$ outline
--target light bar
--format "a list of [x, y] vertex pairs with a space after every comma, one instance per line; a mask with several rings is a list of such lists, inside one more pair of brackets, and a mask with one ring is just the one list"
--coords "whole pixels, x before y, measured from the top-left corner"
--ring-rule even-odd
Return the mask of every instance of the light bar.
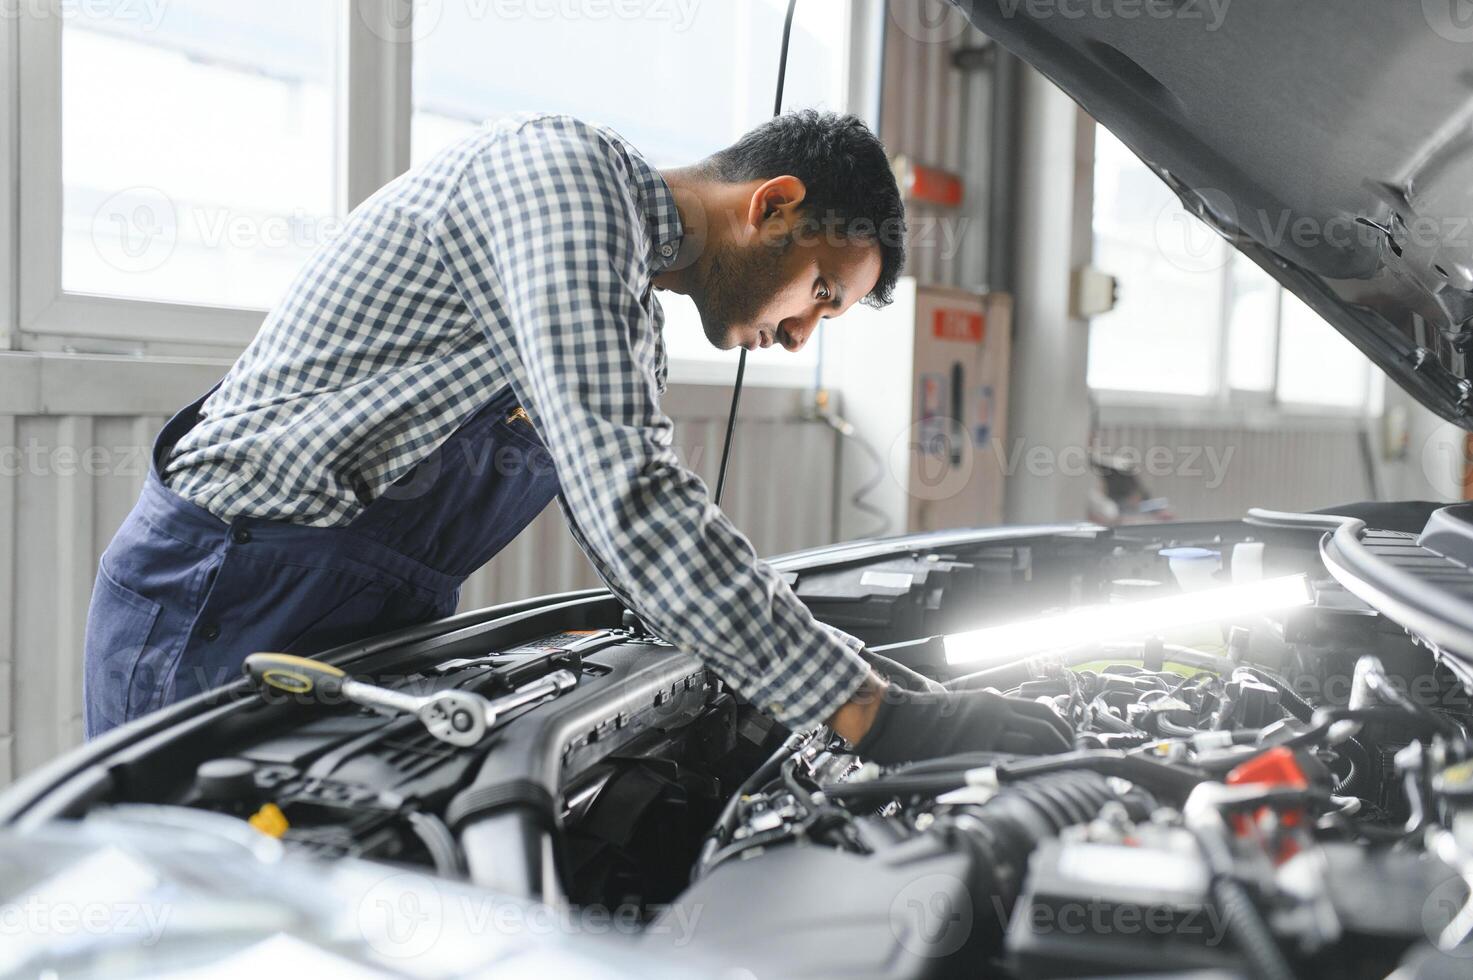
[[1053, 616], [948, 635], [943, 639], [948, 664], [1007, 663], [1031, 654], [1072, 648], [1101, 641], [1156, 634], [1166, 630], [1307, 605], [1313, 601], [1307, 577], [1301, 574], [1129, 603], [1081, 607]]

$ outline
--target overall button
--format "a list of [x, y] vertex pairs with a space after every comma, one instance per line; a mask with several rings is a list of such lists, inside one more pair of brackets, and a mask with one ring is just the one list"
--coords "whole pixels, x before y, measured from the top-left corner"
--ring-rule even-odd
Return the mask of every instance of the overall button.
[[218, 624], [209, 624], [204, 626], [200, 630], [200, 635], [207, 641], [212, 641], [217, 640], [221, 633], [221, 629]]
[[231, 535], [233, 541], [237, 544], [244, 544], [248, 543], [252, 540], [252, 536], [249, 530], [243, 527], [237, 527], [232, 530]]

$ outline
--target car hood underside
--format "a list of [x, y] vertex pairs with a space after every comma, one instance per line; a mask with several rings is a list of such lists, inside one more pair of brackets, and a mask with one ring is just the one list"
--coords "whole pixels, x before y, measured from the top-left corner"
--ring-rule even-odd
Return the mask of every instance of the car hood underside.
[[1457, 17], [1458, 0], [1393, 3], [1288, 4], [1271, 0], [1149, 0], [1109, 3], [1081, 0], [959, 0], [958, 5], [978, 28], [1045, 74], [1150, 165], [1195, 213], [1306, 302], [1427, 407], [1469, 429], [1473, 397], [1465, 353], [1473, 335], [1473, 19]]

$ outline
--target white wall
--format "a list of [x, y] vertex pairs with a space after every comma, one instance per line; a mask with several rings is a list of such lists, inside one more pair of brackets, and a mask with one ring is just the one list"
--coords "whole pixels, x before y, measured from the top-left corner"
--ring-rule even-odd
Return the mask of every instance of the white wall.
[[1460, 500], [1466, 495], [1462, 483], [1468, 458], [1465, 443], [1468, 433], [1422, 407], [1409, 395], [1392, 384], [1387, 384], [1384, 415], [1369, 430], [1378, 461], [1380, 492], [1385, 500]]
[[1015, 323], [1010, 403], [1010, 444], [1057, 461], [1054, 466], [1016, 467], [1009, 476], [1005, 502], [1006, 520], [1019, 523], [1079, 519], [1085, 515], [1090, 477], [1077, 475], [1065, 464], [1088, 447], [1090, 412], [1086, 378], [1088, 340], [1087, 323], [1070, 316], [1070, 294], [1073, 271], [1089, 263], [1091, 252], [1093, 124], [1076, 104], [1036, 71], [1026, 67], [1021, 71], [1017, 199], [1015, 217]]

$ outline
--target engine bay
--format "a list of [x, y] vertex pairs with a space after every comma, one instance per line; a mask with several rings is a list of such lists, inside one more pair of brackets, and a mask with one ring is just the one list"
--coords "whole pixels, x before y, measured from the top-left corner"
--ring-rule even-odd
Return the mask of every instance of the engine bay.
[[[6, 820], [21, 825], [144, 804], [235, 816], [311, 859], [367, 858], [543, 903], [625, 911], [646, 926], [639, 941], [656, 953], [677, 935], [703, 956], [765, 976], [1068, 976], [1219, 971], [1228, 976], [1456, 976], [1473, 955], [1473, 757], [1465, 666], [1378, 610], [1326, 568], [1324, 522], [1266, 519], [1209, 524], [932, 536], [860, 551], [837, 549], [778, 566], [818, 618], [863, 639], [893, 684], [986, 688], [1047, 703], [1076, 731], [1073, 751], [1036, 757], [974, 752], [879, 769], [826, 729], [791, 732], [745, 703], [693, 655], [666, 645], [603, 593], [554, 598], [363, 645], [336, 659], [350, 675], [416, 698], [457, 690], [497, 701], [533, 690], [472, 746], [448, 745], [417, 717], [331, 698], [236, 686], [62, 779]], [[1103, 637], [970, 667], [947, 660], [947, 637], [995, 623], [1049, 624], [1077, 609], [1148, 610], [1151, 600], [1280, 575], [1304, 575], [1309, 598], [1291, 609], [1160, 629], [1143, 615], [1132, 635]], [[538, 696], [534, 687], [562, 671], [573, 679]]]

